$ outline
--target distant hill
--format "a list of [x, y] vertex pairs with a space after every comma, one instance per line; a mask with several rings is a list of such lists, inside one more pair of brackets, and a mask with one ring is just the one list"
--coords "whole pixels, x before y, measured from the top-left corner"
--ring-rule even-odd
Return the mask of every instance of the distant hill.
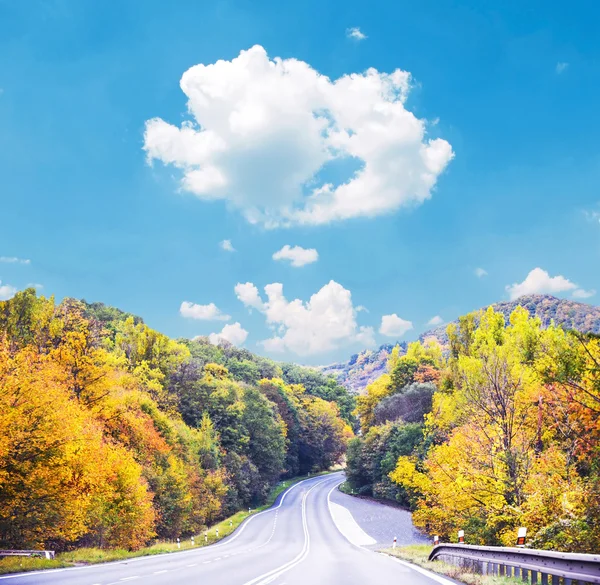
[[[516, 300], [500, 302], [492, 305], [496, 311], [502, 312], [506, 320], [517, 306], [521, 306], [527, 309], [532, 316], [536, 316], [541, 319], [543, 326], [547, 327], [553, 321], [567, 329], [574, 329], [581, 332], [591, 332], [600, 334], [600, 307], [565, 299], [561, 299], [548, 295], [525, 295]], [[365, 350], [352, 356], [348, 362], [343, 362], [321, 367], [323, 373], [334, 375], [340, 384], [353, 392], [361, 393], [368, 384], [387, 371], [387, 359], [395, 344], [384, 344], [377, 350]], [[428, 338], [434, 337], [444, 346], [448, 344], [448, 339], [445, 325], [429, 330], [419, 336], [419, 340], [423, 341]], [[402, 352], [406, 350], [406, 342], [399, 343]]]

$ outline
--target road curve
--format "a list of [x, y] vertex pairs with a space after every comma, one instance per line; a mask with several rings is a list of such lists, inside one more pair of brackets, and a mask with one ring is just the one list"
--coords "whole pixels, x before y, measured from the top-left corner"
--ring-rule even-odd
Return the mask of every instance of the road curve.
[[0, 585], [119, 585], [140, 583], [146, 585], [180, 585], [202, 583], [220, 585], [304, 585], [308, 582], [312, 585], [360, 585], [380, 583], [385, 580], [409, 582], [413, 585], [434, 585], [434, 581], [423, 574], [382, 555], [350, 543], [337, 527], [330, 512], [330, 493], [344, 479], [339, 473], [328, 476], [313, 478], [295, 485], [279, 497], [274, 507], [249, 519], [232, 535], [215, 545], [182, 552], [89, 566], [0, 576]]

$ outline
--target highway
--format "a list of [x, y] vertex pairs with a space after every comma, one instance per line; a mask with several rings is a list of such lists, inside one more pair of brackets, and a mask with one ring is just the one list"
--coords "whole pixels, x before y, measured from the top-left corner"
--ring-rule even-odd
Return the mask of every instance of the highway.
[[187, 551], [110, 563], [13, 575], [0, 576], [3, 585], [123, 585], [131, 582], [147, 585], [201, 584], [214, 585], [326, 585], [358, 585], [386, 583], [421, 585], [450, 584], [443, 577], [435, 580], [422, 572], [364, 547], [374, 542], [353, 520], [347, 509], [331, 501], [331, 495], [343, 478], [340, 473], [327, 476], [311, 478], [293, 486], [279, 497], [274, 507], [250, 518], [229, 537], [214, 545]]

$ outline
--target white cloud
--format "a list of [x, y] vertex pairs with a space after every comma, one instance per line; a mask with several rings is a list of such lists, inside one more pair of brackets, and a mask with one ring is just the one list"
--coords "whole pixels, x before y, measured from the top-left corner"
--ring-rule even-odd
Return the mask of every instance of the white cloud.
[[220, 247], [224, 250], [230, 252], [234, 252], [236, 251], [232, 244], [230, 240], [227, 239], [220, 242]]
[[474, 272], [477, 277], [481, 278], [487, 275], [488, 273], [485, 269], [481, 268], [476, 268]]
[[438, 315], [437, 315], [433, 317], [427, 322], [427, 325], [436, 326], [440, 325], [444, 323], [444, 320]]
[[3, 300], [8, 300], [12, 298], [18, 290], [16, 288], [8, 284], [2, 285], [2, 281], [0, 281], [0, 301]]
[[218, 345], [223, 340], [227, 341], [237, 346], [242, 345], [248, 337], [248, 331], [242, 328], [239, 322], [235, 322], [224, 326], [220, 333], [212, 333], [208, 336], [211, 344]]
[[593, 289], [587, 290], [582, 289], [578, 288], [573, 291], [572, 296], [575, 298], [585, 299], [593, 296], [596, 294], [596, 290]]
[[382, 316], [381, 324], [379, 330], [380, 333], [386, 336], [393, 337], [400, 337], [413, 328], [412, 322], [403, 319], [399, 317], [394, 312], [394, 314]]
[[231, 318], [229, 315], [222, 313], [214, 303], [210, 303], [206, 305], [201, 305], [186, 301], [183, 301], [180, 307], [180, 313], [183, 317], [200, 320], [219, 320], [226, 321]]
[[524, 295], [540, 293], [545, 293], [552, 294], [577, 289], [577, 285], [561, 275], [550, 277], [549, 273], [538, 267], [531, 270], [523, 282], [511, 285], [507, 285], [506, 289], [509, 293], [511, 301]]
[[316, 262], [318, 259], [318, 253], [316, 249], [305, 249], [299, 246], [290, 247], [289, 245], [284, 245], [281, 249], [273, 254], [272, 258], [275, 260], [289, 260], [292, 266], [297, 267], [301, 267], [308, 264]]
[[556, 65], [556, 73], [559, 74], [563, 73], [567, 68], [568, 68], [569, 64], [568, 62], [558, 62]]
[[347, 37], [358, 41], [365, 40], [367, 37], [360, 29], [359, 27], [353, 27], [346, 30], [346, 35]]
[[262, 311], [264, 307], [257, 287], [252, 283], [249, 282], [245, 283], [237, 283], [234, 288], [235, 293], [237, 297], [245, 306]]
[[0, 262], [3, 263], [16, 263], [28, 265], [31, 262], [30, 259], [24, 259], [16, 257], [6, 257], [2, 256], [1, 258], [0, 256]]
[[[229, 61], [195, 65], [183, 74], [180, 85], [188, 100], [188, 109], [193, 119], [178, 128], [157, 117], [146, 122], [144, 145], [149, 162], [157, 160], [182, 170], [182, 188], [205, 200], [223, 200], [244, 214], [248, 221], [272, 227], [300, 224], [321, 224], [361, 216], [371, 217], [391, 212], [401, 207], [418, 205], [429, 198], [439, 176], [453, 156], [451, 145], [444, 139], [426, 137], [427, 121], [418, 118], [404, 107], [410, 88], [410, 73], [398, 69], [387, 75], [372, 68], [363, 73], [348, 74], [333, 81], [298, 59], [269, 59], [262, 46], [255, 46]], [[319, 172], [329, 163], [336, 161], [353, 161], [356, 165], [334, 184], [319, 179]]]
[[34, 288], [40, 290], [38, 289], [43, 289], [43, 285], [38, 283], [30, 283], [28, 284], [27, 284], [26, 288]]
[[357, 311], [353, 305], [350, 291], [333, 280], [324, 286], [306, 302], [299, 299], [289, 301], [284, 297], [282, 284], [278, 283], [269, 284], [264, 288], [267, 298], [266, 302], [262, 301], [255, 286], [251, 283], [239, 284], [235, 288], [237, 296], [247, 306], [259, 309], [265, 315], [267, 323], [275, 332], [274, 336], [261, 342], [267, 351], [284, 351], [288, 350], [300, 355], [308, 355], [332, 350], [351, 343], [358, 343], [364, 346], [371, 346], [375, 345], [373, 328], [360, 326], [356, 322]]

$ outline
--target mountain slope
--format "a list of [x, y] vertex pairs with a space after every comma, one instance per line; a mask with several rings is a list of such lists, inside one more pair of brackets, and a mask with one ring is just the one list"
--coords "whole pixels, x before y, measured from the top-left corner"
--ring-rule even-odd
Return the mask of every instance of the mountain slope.
[[[516, 307], [521, 306], [527, 309], [531, 316], [539, 317], [545, 328], [553, 321], [567, 329], [574, 329], [584, 333], [592, 332], [600, 335], [600, 307], [590, 305], [566, 299], [559, 299], [550, 295], [535, 294], [523, 296], [516, 300], [499, 302], [492, 305], [495, 310], [502, 313], [507, 320]], [[367, 385], [387, 370], [387, 359], [394, 345], [386, 344], [375, 350], [365, 350], [352, 356], [348, 362], [342, 362], [321, 367], [322, 373], [334, 375], [340, 384], [354, 392], [361, 393]], [[446, 332], [447, 324], [424, 332], [418, 339], [422, 341], [428, 338], [436, 338], [444, 347], [449, 342]], [[406, 342], [400, 343], [401, 351], [406, 349]]]

